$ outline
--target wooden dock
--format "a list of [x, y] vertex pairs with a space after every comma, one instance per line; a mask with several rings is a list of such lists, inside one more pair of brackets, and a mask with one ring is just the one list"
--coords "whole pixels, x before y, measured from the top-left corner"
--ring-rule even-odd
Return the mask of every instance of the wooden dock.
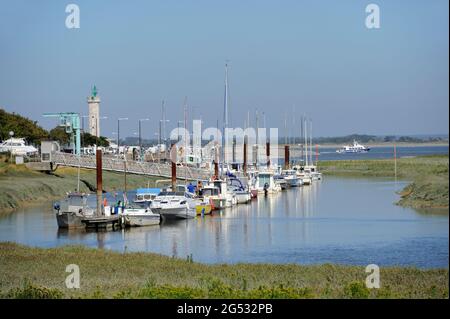
[[98, 230], [99, 229], [107, 229], [108, 227], [112, 227], [113, 231], [117, 227], [121, 227], [121, 220], [119, 216], [120, 215], [113, 215], [109, 216], [99, 216], [86, 218], [82, 220], [82, 223], [84, 223], [86, 228]]

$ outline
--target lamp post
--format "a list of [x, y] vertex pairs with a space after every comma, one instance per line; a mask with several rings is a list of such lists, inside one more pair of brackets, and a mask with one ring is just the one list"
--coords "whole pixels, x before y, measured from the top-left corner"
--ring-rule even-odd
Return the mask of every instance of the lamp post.
[[117, 135], [117, 142], [118, 152], [118, 156], [117, 156], [119, 159], [120, 151], [120, 121], [127, 120], [129, 119], [127, 118], [118, 118]]
[[141, 122], [144, 121], [149, 121], [149, 118], [142, 118], [144, 119], [139, 119], [138, 122], [139, 141], [139, 158], [141, 162], [142, 160], [142, 147], [141, 130]]

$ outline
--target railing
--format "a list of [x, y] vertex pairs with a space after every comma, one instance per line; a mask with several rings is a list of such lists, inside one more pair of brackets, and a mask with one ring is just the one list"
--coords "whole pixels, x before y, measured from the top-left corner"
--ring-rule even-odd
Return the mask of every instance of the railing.
[[[128, 173], [153, 176], [171, 178], [171, 164], [149, 162], [133, 161], [115, 158], [107, 156], [103, 156], [102, 160], [103, 170], [122, 172], [126, 171]], [[93, 169], [96, 169], [96, 160], [95, 156], [83, 155], [79, 157], [73, 154], [67, 153], [61, 153], [60, 152], [52, 154], [52, 160], [54, 164], [65, 166], [78, 167]], [[191, 167], [177, 166], [177, 178], [182, 179], [197, 180], [208, 180], [211, 176], [211, 171], [204, 169]]]

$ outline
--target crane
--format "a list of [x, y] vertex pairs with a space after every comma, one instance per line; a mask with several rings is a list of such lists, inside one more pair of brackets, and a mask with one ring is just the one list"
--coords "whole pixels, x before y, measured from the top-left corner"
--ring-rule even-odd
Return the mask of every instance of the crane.
[[64, 127], [66, 133], [70, 134], [70, 142], [76, 155], [80, 156], [81, 141], [80, 134], [80, 117], [79, 113], [71, 112], [59, 112], [55, 113], [44, 113], [43, 116], [46, 117], [58, 117], [60, 121], [59, 126]]

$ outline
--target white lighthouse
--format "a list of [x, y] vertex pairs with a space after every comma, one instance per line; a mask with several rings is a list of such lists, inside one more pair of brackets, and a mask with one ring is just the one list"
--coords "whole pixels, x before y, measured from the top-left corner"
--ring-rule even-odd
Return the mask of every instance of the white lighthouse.
[[95, 84], [92, 89], [91, 94], [87, 99], [89, 110], [89, 132], [91, 135], [99, 137], [100, 135], [100, 99], [98, 95], [97, 97], [97, 90]]

